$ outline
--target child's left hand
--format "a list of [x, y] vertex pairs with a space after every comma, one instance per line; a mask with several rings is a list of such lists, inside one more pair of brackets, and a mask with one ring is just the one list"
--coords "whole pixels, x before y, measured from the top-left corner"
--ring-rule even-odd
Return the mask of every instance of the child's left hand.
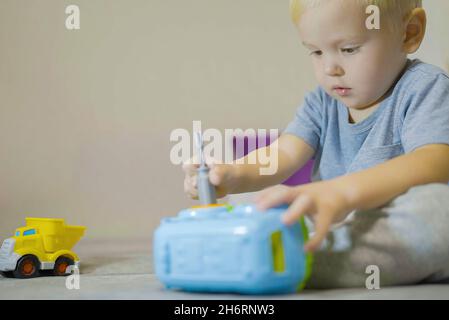
[[298, 220], [301, 216], [308, 215], [314, 220], [315, 226], [315, 233], [304, 246], [304, 250], [307, 252], [316, 250], [320, 244], [324, 239], [332, 224], [343, 220], [353, 209], [347, 196], [339, 186], [331, 180], [329, 181], [321, 181], [293, 187], [279, 185], [265, 189], [258, 194], [255, 199], [258, 210], [265, 210], [269, 208], [283, 204], [290, 204], [289, 208], [282, 217], [282, 221], [288, 225], [293, 223]]

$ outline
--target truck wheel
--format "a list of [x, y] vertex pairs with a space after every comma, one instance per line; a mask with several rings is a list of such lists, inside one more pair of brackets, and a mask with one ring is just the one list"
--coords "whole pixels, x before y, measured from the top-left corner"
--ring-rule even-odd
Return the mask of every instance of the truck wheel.
[[14, 277], [23, 279], [37, 277], [39, 274], [39, 269], [40, 264], [38, 259], [35, 256], [31, 255], [28, 255], [24, 256], [18, 261], [16, 269], [13, 272]]
[[12, 271], [1, 271], [0, 273], [3, 277], [8, 278], [13, 278], [14, 276]]
[[69, 274], [67, 273], [66, 272], [68, 266], [74, 265], [74, 260], [73, 260], [70, 258], [63, 256], [57, 259], [54, 266], [54, 275], [59, 276], [65, 276]]

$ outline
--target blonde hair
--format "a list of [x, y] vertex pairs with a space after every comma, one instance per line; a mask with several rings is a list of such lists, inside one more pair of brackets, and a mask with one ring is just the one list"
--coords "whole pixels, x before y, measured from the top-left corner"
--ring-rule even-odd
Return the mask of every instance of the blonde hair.
[[[413, 9], [422, 7], [422, 0], [357, 0], [358, 3], [363, 6], [374, 5], [378, 6], [382, 15], [387, 17], [389, 27], [396, 27], [402, 23], [412, 11]], [[306, 8], [315, 7], [327, 0], [290, 0], [290, 12], [292, 20], [296, 24], [300, 19], [300, 17]]]

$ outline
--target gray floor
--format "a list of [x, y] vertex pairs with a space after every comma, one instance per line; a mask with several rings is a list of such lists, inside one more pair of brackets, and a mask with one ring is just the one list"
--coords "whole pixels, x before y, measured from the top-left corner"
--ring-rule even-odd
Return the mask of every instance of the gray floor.
[[95, 241], [83, 239], [75, 249], [82, 259], [81, 266], [80, 289], [66, 289], [66, 277], [43, 277], [24, 280], [4, 278], [0, 276], [0, 299], [261, 299], [402, 299], [449, 299], [449, 285], [428, 285], [382, 288], [378, 290], [356, 289], [321, 290], [306, 290], [298, 294], [275, 296], [265, 296], [261, 297], [224, 294], [195, 294], [176, 291], [166, 290], [153, 274], [152, 270], [151, 247], [149, 239], [118, 241]]

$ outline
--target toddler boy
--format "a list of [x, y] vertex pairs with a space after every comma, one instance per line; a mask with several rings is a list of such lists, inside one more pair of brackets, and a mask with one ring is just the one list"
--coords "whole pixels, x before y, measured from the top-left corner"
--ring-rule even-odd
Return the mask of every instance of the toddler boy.
[[[309, 288], [365, 286], [367, 266], [374, 265], [379, 267], [381, 286], [440, 281], [449, 277], [449, 77], [440, 68], [407, 57], [418, 49], [424, 37], [426, 26], [426, 15], [419, 0], [291, 0], [291, 13], [303, 44], [309, 50], [319, 87], [307, 95], [292, 121], [279, 137], [277, 146], [268, 146], [271, 152], [278, 152], [278, 171], [272, 176], [259, 175], [259, 165], [243, 164], [211, 164], [210, 180], [216, 187], [218, 195], [255, 191], [281, 183], [313, 157], [315, 161], [312, 183], [295, 187], [278, 185], [261, 191], [255, 200], [261, 210], [284, 203], [291, 204], [282, 219], [288, 225], [305, 215], [313, 221], [311, 238], [305, 245], [305, 251], [314, 251], [314, 263]], [[196, 198], [196, 165], [185, 164], [185, 191]], [[380, 29], [367, 29], [367, 5], [376, 5], [380, 10]]]

